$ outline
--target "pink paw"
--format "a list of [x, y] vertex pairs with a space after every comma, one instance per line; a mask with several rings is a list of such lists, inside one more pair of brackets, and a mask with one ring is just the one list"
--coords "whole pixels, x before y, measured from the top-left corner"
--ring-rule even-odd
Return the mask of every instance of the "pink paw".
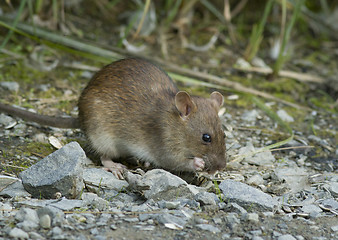
[[202, 171], [204, 169], [205, 165], [205, 163], [203, 159], [202, 158], [194, 157], [193, 164], [193, 168], [197, 171]]
[[123, 172], [125, 168], [127, 167], [122, 164], [113, 162], [112, 160], [107, 158], [101, 157], [101, 162], [104, 167], [103, 169], [105, 169], [107, 171], [112, 172], [113, 175], [118, 179], [124, 179], [123, 176]]

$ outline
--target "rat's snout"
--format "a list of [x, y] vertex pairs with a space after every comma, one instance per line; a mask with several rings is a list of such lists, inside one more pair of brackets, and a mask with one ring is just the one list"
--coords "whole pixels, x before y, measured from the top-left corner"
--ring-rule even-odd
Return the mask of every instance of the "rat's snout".
[[219, 157], [215, 157], [211, 159], [209, 160], [211, 161], [206, 161], [206, 171], [209, 173], [215, 173], [216, 170], [223, 170], [226, 166], [226, 157], [221, 157], [217, 156]]

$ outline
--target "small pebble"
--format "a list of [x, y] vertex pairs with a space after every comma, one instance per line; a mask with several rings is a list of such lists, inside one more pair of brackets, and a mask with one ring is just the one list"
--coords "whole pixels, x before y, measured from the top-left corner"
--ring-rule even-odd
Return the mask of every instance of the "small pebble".
[[40, 226], [45, 229], [49, 229], [51, 226], [51, 219], [49, 215], [47, 214], [46, 214], [40, 217]]
[[12, 238], [19, 239], [29, 239], [29, 237], [28, 233], [27, 233], [24, 231], [18, 228], [14, 228], [9, 232], [9, 236]]

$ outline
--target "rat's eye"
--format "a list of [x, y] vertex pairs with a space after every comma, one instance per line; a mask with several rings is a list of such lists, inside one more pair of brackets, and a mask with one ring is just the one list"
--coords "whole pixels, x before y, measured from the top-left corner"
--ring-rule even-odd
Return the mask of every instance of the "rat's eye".
[[211, 141], [211, 136], [208, 134], [206, 133], [202, 135], [202, 140], [207, 143], [210, 143]]

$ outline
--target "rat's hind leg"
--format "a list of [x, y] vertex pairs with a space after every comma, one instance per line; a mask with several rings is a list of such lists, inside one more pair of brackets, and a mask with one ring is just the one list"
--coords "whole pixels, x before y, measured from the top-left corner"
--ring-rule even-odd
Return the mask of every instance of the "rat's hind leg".
[[104, 167], [104, 169], [110, 172], [112, 172], [115, 177], [119, 179], [124, 179], [123, 176], [123, 170], [126, 169], [126, 166], [120, 163], [113, 162], [112, 159], [106, 156], [101, 156], [101, 162]]

